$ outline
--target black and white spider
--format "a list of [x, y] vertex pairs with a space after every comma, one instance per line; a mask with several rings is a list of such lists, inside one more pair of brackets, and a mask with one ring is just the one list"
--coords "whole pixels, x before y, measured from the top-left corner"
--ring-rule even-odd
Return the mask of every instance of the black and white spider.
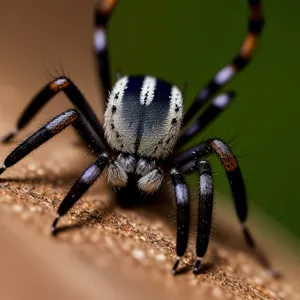
[[[95, 33], [94, 37], [97, 61], [101, 83], [106, 93], [107, 105], [102, 126], [83, 95], [70, 79], [66, 77], [57, 78], [45, 86], [32, 100], [19, 119], [16, 129], [2, 138], [2, 142], [7, 142], [23, 129], [42, 107], [60, 91], [64, 92], [76, 109], [70, 109], [58, 115], [24, 141], [9, 154], [0, 169], [0, 174], [67, 127], [72, 124], [97, 155], [96, 161], [83, 172], [60, 205], [51, 229], [54, 234], [59, 218], [67, 213], [76, 202], [89, 188], [106, 168], [108, 182], [122, 191], [134, 187], [142, 193], [151, 194], [159, 190], [166, 174], [171, 176], [177, 208], [177, 244], [176, 248], [177, 258], [172, 271], [175, 275], [179, 263], [187, 248], [189, 229], [189, 192], [183, 175], [196, 171], [199, 176], [199, 196], [198, 229], [196, 248], [196, 261], [194, 273], [198, 273], [201, 261], [207, 250], [210, 232], [213, 203], [213, 190], [212, 173], [209, 162], [204, 158], [213, 153], [218, 156], [226, 172], [231, 188], [237, 214], [247, 243], [255, 250], [256, 246], [246, 226], [247, 210], [247, 200], [244, 182], [237, 160], [225, 142], [220, 139], [213, 138], [203, 142], [186, 151], [180, 151], [181, 146], [198, 134], [227, 107], [235, 95], [232, 91], [213, 97], [223, 86], [248, 64], [256, 47], [257, 40], [262, 30], [264, 21], [261, 10], [260, 0], [248, 0], [250, 14], [248, 32], [239, 53], [233, 58], [232, 62], [220, 70], [199, 93], [185, 115], [183, 109], [183, 96], [179, 88], [165, 81], [149, 76], [131, 76], [119, 77], [112, 89], [110, 82], [109, 62], [106, 39], [107, 23], [117, 0], [103, 0], [95, 15]], [[270, 269], [269, 262], [261, 255], [260, 260], [265, 267]], [[194, 117], [197, 117], [195, 121], [191, 122]]]

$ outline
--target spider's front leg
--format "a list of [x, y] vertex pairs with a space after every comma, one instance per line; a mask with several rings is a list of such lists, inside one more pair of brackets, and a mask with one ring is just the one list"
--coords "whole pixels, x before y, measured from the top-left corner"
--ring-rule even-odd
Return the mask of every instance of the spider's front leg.
[[200, 266], [202, 259], [206, 253], [208, 248], [210, 233], [212, 219], [213, 203], [213, 189], [212, 172], [208, 161], [201, 160], [197, 162], [197, 168], [199, 172], [199, 194], [198, 217], [198, 228], [196, 246], [196, 254], [197, 256], [195, 266], [193, 271], [195, 275], [199, 272]]
[[82, 116], [78, 111], [74, 109], [70, 109], [60, 114], [54, 118], [44, 126], [34, 133], [13, 150], [6, 158], [0, 170], [1, 175], [7, 168], [12, 166], [22, 159], [31, 152], [46, 142], [54, 136], [58, 134], [67, 127], [72, 124], [78, 131], [83, 132], [84, 130], [84, 137], [87, 142], [92, 145], [94, 149], [98, 150], [102, 149], [101, 139], [95, 132], [87, 121]]
[[[195, 275], [199, 272], [200, 264], [202, 259], [206, 253], [208, 247], [212, 217], [213, 201], [213, 188], [211, 168], [208, 162], [203, 160], [198, 161], [198, 158], [196, 163], [199, 173], [199, 196], [198, 219], [198, 229], [196, 247], [196, 254], [197, 256], [195, 266], [193, 271]], [[175, 168], [171, 172], [172, 181], [174, 185], [177, 209], [177, 243], [176, 247], [177, 259], [172, 270], [173, 274], [176, 274], [179, 263], [187, 248], [190, 221], [189, 200], [188, 189], [183, 177]]]
[[22, 159], [31, 152], [46, 142], [54, 136], [60, 133], [64, 129], [70, 125], [74, 126], [88, 143], [98, 152], [102, 152], [97, 159], [80, 177], [74, 185], [58, 208], [57, 216], [56, 217], [51, 228], [53, 234], [55, 234], [56, 225], [60, 217], [67, 213], [76, 202], [88, 189], [100, 175], [108, 163], [108, 154], [103, 151], [100, 137], [96, 134], [91, 125], [81, 114], [81, 113], [74, 109], [70, 109], [60, 114], [54, 118], [44, 126], [34, 133], [17, 147], [8, 155], [0, 169], [0, 174], [2, 174], [7, 168], [12, 166]]
[[57, 233], [56, 228], [59, 218], [67, 213], [71, 208], [80, 198], [91, 186], [101, 174], [107, 165], [108, 163], [108, 156], [104, 151], [99, 157], [92, 165], [87, 168], [75, 183], [62, 202], [58, 208], [56, 218], [55, 218], [51, 228], [52, 234], [54, 235]]
[[173, 274], [176, 274], [179, 263], [181, 258], [184, 254], [186, 250], [188, 242], [189, 229], [190, 225], [190, 220], [189, 201], [188, 188], [184, 180], [183, 175], [176, 170], [177, 169], [172, 169], [170, 173], [175, 192], [176, 203], [177, 209], [177, 232], [176, 251], [177, 257], [176, 261], [172, 270]]
[[236, 210], [246, 242], [252, 249], [256, 255], [259, 261], [273, 276], [277, 277], [278, 273], [272, 268], [270, 263], [265, 255], [258, 249], [254, 240], [246, 224], [248, 213], [246, 189], [242, 174], [236, 158], [226, 143], [219, 139], [210, 139], [195, 147], [180, 153], [175, 157], [174, 162], [180, 171], [186, 174], [195, 171], [197, 168], [197, 160], [201, 159], [205, 156], [214, 153], [218, 156], [226, 172], [230, 186]]

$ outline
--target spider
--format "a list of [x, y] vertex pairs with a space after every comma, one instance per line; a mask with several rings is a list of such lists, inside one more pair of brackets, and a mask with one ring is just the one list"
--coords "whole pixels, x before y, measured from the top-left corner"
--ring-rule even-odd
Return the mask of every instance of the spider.
[[[107, 47], [107, 25], [117, 0], [102, 0], [95, 12], [94, 46], [101, 84], [105, 92], [106, 106], [103, 126], [78, 88], [69, 78], [62, 76], [55, 79], [42, 88], [31, 101], [19, 118], [16, 128], [1, 139], [3, 143], [7, 142], [29, 123], [39, 110], [59, 92], [63, 91], [76, 109], [69, 109], [56, 116], [19, 145], [8, 155], [0, 169], [0, 175], [31, 152], [70, 125], [74, 126], [86, 143], [90, 145], [97, 156], [95, 162], [86, 169], [72, 187], [59, 206], [51, 230], [54, 235], [60, 217], [64, 216], [78, 200], [90, 187], [102, 173], [107, 168], [107, 181], [122, 192], [134, 193], [133, 189], [139, 193], [150, 195], [158, 191], [167, 175], [171, 177], [177, 209], [177, 222], [176, 259], [172, 272], [176, 274], [181, 259], [187, 249], [190, 222], [189, 211], [189, 192], [184, 176], [192, 172], [198, 172], [199, 180], [198, 228], [196, 244], [196, 258], [193, 272], [197, 274], [208, 247], [213, 209], [213, 189], [212, 170], [206, 157], [214, 153], [218, 156], [226, 172], [229, 181], [236, 210], [246, 242], [253, 250], [257, 251], [255, 243], [246, 225], [247, 211], [247, 197], [244, 181], [236, 158], [227, 144], [219, 138], [209, 139], [185, 151], [179, 150], [225, 110], [235, 96], [235, 92], [229, 91], [216, 96], [220, 89], [250, 62], [264, 23], [260, 0], [248, 0], [250, 12], [247, 35], [239, 52], [230, 63], [218, 71], [199, 93], [185, 114], [183, 108], [183, 95], [178, 87], [167, 82], [147, 75], [125, 76], [118, 74], [116, 82], [112, 88], [110, 81], [109, 59]], [[259, 261], [270, 271], [270, 265], [266, 258], [260, 254]]]

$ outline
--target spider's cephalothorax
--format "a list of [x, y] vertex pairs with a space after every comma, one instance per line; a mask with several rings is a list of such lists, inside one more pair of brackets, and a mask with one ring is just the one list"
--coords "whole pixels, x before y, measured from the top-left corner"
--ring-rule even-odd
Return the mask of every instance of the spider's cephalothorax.
[[13, 138], [34, 117], [41, 107], [62, 90], [76, 108], [68, 110], [57, 116], [23, 142], [8, 155], [0, 169], [0, 174], [45, 142], [68, 126], [73, 125], [87, 144], [89, 144], [97, 155], [95, 162], [82, 173], [60, 205], [51, 232], [56, 233], [56, 226], [60, 217], [67, 213], [76, 202], [107, 168], [108, 181], [114, 186], [130, 195], [138, 189], [143, 193], [150, 194], [159, 190], [166, 174], [171, 177], [177, 211], [177, 235], [176, 250], [177, 258], [172, 272], [176, 273], [180, 260], [187, 248], [189, 232], [189, 192], [183, 176], [196, 171], [199, 178], [199, 190], [198, 231], [197, 235], [195, 273], [199, 272], [201, 261], [207, 250], [210, 232], [213, 202], [213, 192], [212, 171], [206, 157], [214, 152], [218, 156], [227, 174], [241, 227], [247, 243], [256, 253], [261, 263], [270, 270], [270, 266], [266, 258], [256, 250], [256, 245], [246, 225], [247, 213], [247, 195], [242, 175], [237, 161], [231, 150], [221, 139], [213, 138], [205, 141], [185, 151], [180, 150], [193, 137], [197, 135], [229, 105], [236, 94], [232, 91], [216, 95], [226, 83], [230, 80], [250, 62], [264, 23], [260, 0], [248, 0], [250, 12], [247, 35], [238, 54], [211, 79], [198, 94], [184, 116], [182, 93], [176, 86], [150, 76], [126, 76], [118, 79], [113, 88], [111, 88], [106, 32], [108, 20], [117, 0], [100, 0], [101, 4], [95, 14], [95, 32], [94, 36], [97, 64], [101, 84], [104, 90], [107, 101], [107, 106], [104, 118], [104, 127], [100, 122], [80, 91], [69, 78], [60, 77], [47, 84], [32, 100], [19, 119], [16, 128], [0, 140], [6, 142]]
[[161, 185], [163, 178], [163, 173], [162, 169], [157, 167], [155, 161], [166, 159], [172, 152], [179, 137], [183, 115], [182, 93], [179, 88], [164, 81], [148, 76], [126, 76], [118, 80], [110, 93], [106, 110], [104, 117], [104, 131], [107, 142], [112, 149], [126, 155], [118, 156], [116, 160], [108, 165], [108, 178], [113, 186], [126, 186], [128, 173], [134, 173], [141, 176], [138, 182], [138, 186], [142, 191], [151, 193], [156, 191]]
[[105, 135], [109, 144], [113, 149], [132, 154], [151, 158], [164, 159], [171, 153], [180, 134], [181, 125], [183, 117], [182, 97], [182, 93], [177, 87], [166, 82], [149, 76], [127, 76], [118, 80], [109, 96], [108, 104], [105, 114], [104, 127]]

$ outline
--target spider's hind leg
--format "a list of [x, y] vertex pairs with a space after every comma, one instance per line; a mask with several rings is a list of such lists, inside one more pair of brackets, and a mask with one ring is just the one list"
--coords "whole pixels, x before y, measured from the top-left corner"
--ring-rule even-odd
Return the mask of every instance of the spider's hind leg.
[[233, 58], [231, 62], [218, 71], [215, 75], [198, 94], [195, 98], [192, 104], [187, 111], [184, 118], [183, 124], [186, 125], [192, 120], [195, 115], [197, 115], [204, 106], [218, 92], [234, 77], [241, 71], [246, 67], [251, 60], [255, 50], [256, 50], [258, 40], [263, 29], [264, 25], [264, 19], [261, 2], [260, 0], [247, 0], [250, 12], [248, 24], [248, 31], [238, 54]]
[[212, 101], [200, 115], [190, 126], [183, 131], [179, 140], [176, 147], [179, 148], [188, 142], [196, 135], [198, 135], [210, 124], [225, 110], [235, 97], [236, 93], [233, 91], [228, 91], [230, 92], [223, 93], [214, 98]]
[[19, 118], [15, 129], [3, 137], [0, 137], [0, 142], [5, 143], [11, 140], [21, 129], [25, 128], [28, 124], [35, 116], [40, 110], [43, 107], [57, 94], [62, 91], [63, 91], [71, 102], [80, 112], [89, 123], [93, 129], [102, 140], [102, 146], [106, 145], [104, 137], [103, 129], [96, 116], [92, 109], [83, 95], [77, 87], [69, 78], [65, 77], [60, 77], [55, 79], [51, 82], [44, 86], [34, 97], [30, 102], [23, 112]]
[[94, 23], [94, 46], [97, 64], [97, 69], [99, 77], [104, 93], [106, 102], [108, 98], [108, 94], [111, 89], [110, 64], [109, 60], [109, 56], [107, 44], [107, 24], [111, 16], [113, 9], [116, 4], [117, 0], [101, 0], [96, 9], [95, 8]]

